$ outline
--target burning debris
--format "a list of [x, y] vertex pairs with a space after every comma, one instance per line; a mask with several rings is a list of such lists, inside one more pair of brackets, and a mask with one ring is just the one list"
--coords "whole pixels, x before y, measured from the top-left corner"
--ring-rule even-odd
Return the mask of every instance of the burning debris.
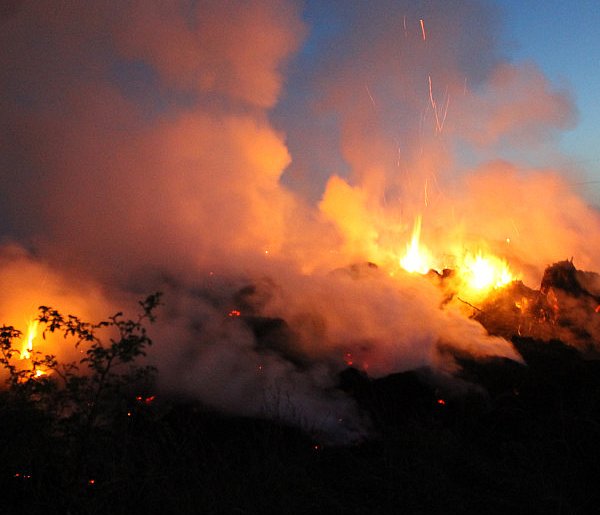
[[559, 340], [574, 347], [589, 356], [597, 356], [600, 337], [600, 319], [596, 310], [600, 302], [600, 298], [593, 288], [600, 278], [596, 272], [583, 272], [576, 269], [572, 261], [561, 261], [550, 266], [545, 270], [539, 290], [530, 289], [520, 281], [494, 293], [481, 306], [473, 316], [492, 333], [509, 338], [517, 335], [547, 341], [552, 339]]

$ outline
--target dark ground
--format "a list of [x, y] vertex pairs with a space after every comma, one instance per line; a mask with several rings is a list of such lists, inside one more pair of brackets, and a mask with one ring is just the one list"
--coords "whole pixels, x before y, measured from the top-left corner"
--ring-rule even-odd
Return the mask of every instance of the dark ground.
[[[272, 422], [221, 416], [192, 403], [133, 403], [131, 414], [98, 432], [77, 452], [72, 441], [50, 429], [52, 421], [33, 407], [0, 404], [0, 472], [1, 512], [9, 514], [64, 513], [386, 513], [594, 513], [600, 498], [600, 361], [584, 360], [578, 352], [559, 343], [516, 338], [514, 343], [527, 362], [527, 367], [500, 358], [482, 362], [462, 361], [464, 379], [484, 387], [488, 396], [476, 392], [450, 397], [419, 373], [410, 372], [372, 381], [351, 368], [343, 372], [340, 382], [371, 416], [377, 436], [369, 441], [346, 447], [327, 447], [301, 433]], [[78, 452], [84, 457], [75, 468]]]

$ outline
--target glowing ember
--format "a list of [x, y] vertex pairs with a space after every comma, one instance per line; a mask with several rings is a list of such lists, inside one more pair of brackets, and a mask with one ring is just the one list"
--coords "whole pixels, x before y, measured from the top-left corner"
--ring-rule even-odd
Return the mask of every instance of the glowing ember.
[[344, 360], [346, 365], [348, 366], [352, 366], [353, 364], [353, 358], [352, 353], [348, 352], [346, 352], [344, 356]]
[[142, 402], [148, 405], [152, 403], [156, 398], [156, 396], [154, 395], [148, 397], [144, 397], [140, 395], [137, 395], [135, 398], [136, 401], [141, 402]]
[[237, 317], [241, 316], [241, 312], [238, 310], [231, 310], [228, 314], [229, 317]]
[[423, 41], [426, 41], [427, 37], [426, 38], [426, 33], [424, 24], [424, 20], [422, 19], [420, 19], [420, 23], [422, 35]]
[[437, 400], [437, 404], [443, 406], [447, 403], [446, 402], [445, 400], [440, 398], [440, 399]]

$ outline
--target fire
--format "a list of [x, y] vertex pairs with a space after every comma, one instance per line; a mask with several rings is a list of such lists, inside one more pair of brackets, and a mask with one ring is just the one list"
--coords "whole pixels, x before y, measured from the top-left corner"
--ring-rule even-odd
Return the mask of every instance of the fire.
[[29, 365], [34, 369], [34, 373], [33, 377], [36, 378], [46, 375], [47, 372], [36, 367], [32, 361], [33, 345], [38, 335], [39, 320], [33, 319], [27, 323], [27, 329], [22, 347], [19, 356], [21, 361], [30, 361]]
[[400, 265], [407, 271], [412, 273], [416, 272], [421, 274], [425, 274], [432, 268], [431, 259], [428, 252], [420, 243], [420, 239], [422, 219], [420, 215], [415, 219], [411, 241], [407, 246], [406, 254], [404, 256], [400, 261]]
[[465, 282], [468, 289], [478, 292], [483, 292], [503, 287], [516, 279], [511, 272], [508, 263], [504, 260], [492, 255], [484, 256], [480, 251], [477, 255], [467, 254], [459, 270], [459, 273]]
[[28, 322], [27, 327], [27, 331], [25, 340], [19, 357], [23, 360], [31, 359], [31, 353], [33, 350], [33, 342], [37, 336], [39, 321], [36, 319]]
[[[511, 270], [507, 261], [492, 254], [485, 254], [480, 250], [475, 254], [468, 252], [454, 258], [453, 267], [457, 277], [455, 287], [459, 290], [459, 294], [466, 294], [470, 296], [480, 297], [486, 295], [492, 290], [504, 287], [518, 278]], [[444, 268], [442, 260], [436, 261], [430, 251], [420, 241], [421, 237], [422, 217], [418, 215], [415, 221], [410, 243], [406, 247], [406, 253], [400, 260], [400, 264], [403, 269], [411, 273], [427, 274], [431, 269], [440, 272]]]

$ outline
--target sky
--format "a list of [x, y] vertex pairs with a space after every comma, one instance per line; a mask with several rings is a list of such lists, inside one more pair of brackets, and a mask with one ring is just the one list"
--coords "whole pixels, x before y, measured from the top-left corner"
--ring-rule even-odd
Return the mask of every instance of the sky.
[[[572, 119], [551, 138], [539, 144], [540, 153], [531, 148], [525, 151], [516, 151], [508, 147], [496, 150], [497, 156], [517, 157], [520, 162], [536, 166], [551, 166], [557, 162], [581, 175], [582, 192], [591, 204], [600, 205], [600, 155], [597, 142], [600, 131], [600, 103], [597, 99], [600, 88], [600, 40], [596, 30], [600, 23], [600, 10], [595, 0], [577, 0], [573, 2], [563, 2], [559, 0], [485, 0], [480, 3], [493, 9], [493, 38], [497, 53], [509, 62], [520, 63], [532, 63], [540, 69], [553, 86], [569, 96], [574, 108]], [[338, 15], [343, 3], [314, 1], [308, 0], [304, 14], [309, 26], [309, 34], [299, 53], [300, 59], [313, 60], [326, 41], [343, 31], [344, 23]], [[473, 164], [472, 156], [466, 152], [463, 160], [464, 167]], [[556, 152], [541, 151], [544, 144]], [[412, 2], [417, 6], [424, 7], [427, 2]], [[438, 8], [443, 11], [445, 7], [442, 2]]]
[[[507, 39], [506, 52], [513, 60], [531, 60], [537, 63], [552, 81], [568, 89], [573, 97], [578, 113], [575, 126], [564, 132], [560, 139], [561, 149], [587, 170], [590, 175], [590, 181], [600, 181], [600, 153], [598, 146], [600, 131], [600, 103], [597, 98], [600, 91], [600, 38], [597, 30], [600, 25], [600, 8], [595, 0], [579, 0], [571, 2], [556, 0], [537, 0], [515, 1], [496, 1], [504, 16], [503, 28]], [[591, 200], [600, 205], [600, 182], [589, 185]]]

